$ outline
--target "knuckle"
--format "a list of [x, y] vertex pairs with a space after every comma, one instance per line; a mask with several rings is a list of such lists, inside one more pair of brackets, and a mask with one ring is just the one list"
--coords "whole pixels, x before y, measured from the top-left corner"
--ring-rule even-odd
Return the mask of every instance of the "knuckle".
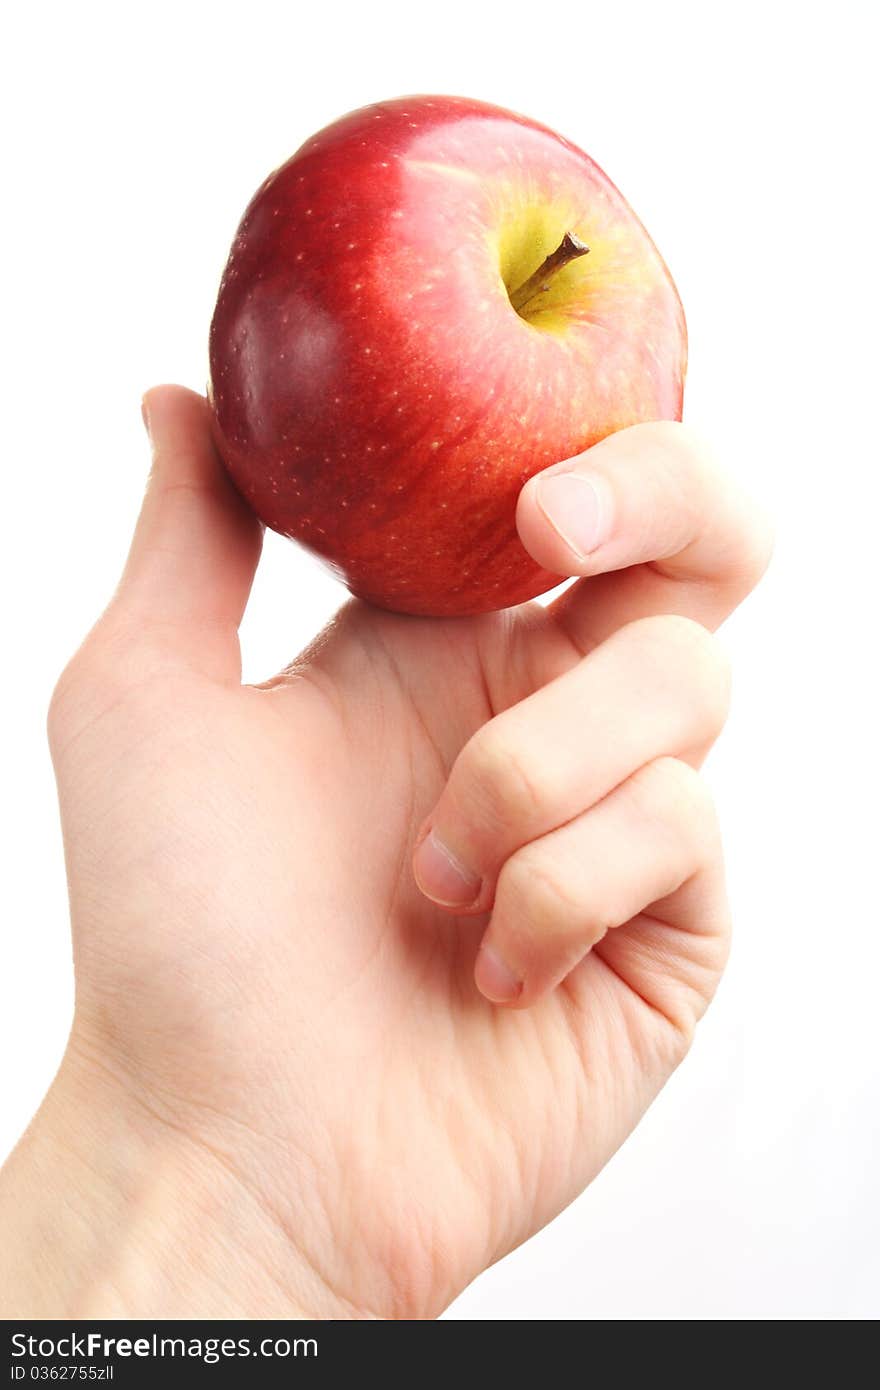
[[75, 655], [67, 664], [58, 678], [50, 697], [46, 718], [46, 726], [50, 747], [54, 749], [58, 744], [63, 734], [74, 697], [81, 686], [81, 680], [79, 660]]
[[694, 619], [675, 613], [665, 613], [638, 620], [629, 626], [638, 629], [643, 640], [653, 645], [658, 656], [664, 660], [670, 651], [678, 652], [685, 659], [699, 660], [712, 640], [711, 635], [706, 628]]
[[100, 710], [102, 703], [112, 700], [114, 687], [111, 669], [102, 675], [103, 662], [94, 635], [90, 635], [64, 668], [57, 680], [49, 701], [46, 717], [46, 734], [52, 759], [57, 759], [62, 750]]
[[705, 471], [713, 471], [717, 466], [714, 447], [701, 431], [688, 424], [678, 421], [664, 422], [668, 427], [666, 434], [670, 447], [675, 448], [683, 460], [693, 468]]
[[548, 789], [538, 768], [531, 766], [522, 749], [495, 725], [489, 723], [473, 737], [463, 757], [459, 774], [459, 799], [465, 800], [471, 813], [475, 815], [490, 829], [534, 824], [540, 820], [548, 799]]
[[87, 642], [68, 662], [57, 681], [51, 695], [46, 716], [46, 734], [51, 755], [55, 761], [81, 729], [91, 722], [95, 714], [100, 711], [101, 703], [112, 698], [112, 686], [110, 680], [102, 680], [94, 659], [91, 642]]
[[659, 421], [638, 427], [651, 431], [651, 443], [670, 490], [681, 510], [698, 522], [708, 502], [714, 497], [725, 499], [727, 518], [725, 549], [727, 584], [742, 597], [752, 590], [768, 568], [773, 552], [773, 527], [770, 518], [738, 483], [719, 459], [713, 444], [698, 431], [688, 425], [675, 421]]
[[643, 427], [651, 432], [651, 442], [658, 447], [664, 457], [678, 474], [683, 470], [691, 477], [697, 474], [714, 473], [717, 467], [713, 447], [701, 432], [682, 421], [653, 421]]
[[752, 503], [748, 523], [743, 527], [742, 544], [742, 558], [738, 570], [742, 591], [747, 593], [757, 586], [769, 567], [773, 556], [775, 540], [773, 524], [768, 514], [756, 505]]
[[692, 708], [695, 718], [706, 734], [714, 738], [723, 727], [729, 711], [731, 691], [731, 671], [729, 658], [716, 638], [704, 628], [694, 623], [695, 632], [691, 633], [691, 659], [689, 683], [693, 703]]
[[115, 709], [144, 713], [155, 705], [155, 675], [159, 673], [158, 658], [146, 642], [108, 610], [65, 666], [51, 694], [46, 717], [46, 732], [53, 759], [85, 728]]
[[530, 936], [540, 940], [576, 935], [587, 943], [602, 936], [608, 925], [594, 919], [589, 905], [567, 885], [561, 868], [536, 846], [527, 846], [511, 858], [504, 867], [499, 882], [499, 890], [502, 902], [514, 906], [514, 912]]
[[643, 817], [673, 832], [676, 837], [700, 848], [702, 858], [714, 852], [719, 842], [720, 836], [717, 814], [711, 793], [706, 782], [692, 766], [677, 758], [664, 756], [646, 765], [630, 779], [630, 791]]
[[723, 726], [729, 710], [731, 687], [731, 673], [729, 659], [715, 636], [695, 620], [676, 614], [664, 614], [640, 620], [629, 627], [638, 629], [634, 635], [640, 649], [640, 663], [660, 685], [671, 687], [679, 695], [685, 692], [690, 719], [698, 726], [700, 735], [716, 736]]
[[727, 500], [725, 531], [719, 542], [719, 556], [723, 561], [722, 574], [713, 581], [724, 596], [729, 607], [735, 607], [756, 587], [770, 565], [774, 547], [774, 528], [769, 514], [743, 489], [732, 484], [731, 479], [723, 479]]

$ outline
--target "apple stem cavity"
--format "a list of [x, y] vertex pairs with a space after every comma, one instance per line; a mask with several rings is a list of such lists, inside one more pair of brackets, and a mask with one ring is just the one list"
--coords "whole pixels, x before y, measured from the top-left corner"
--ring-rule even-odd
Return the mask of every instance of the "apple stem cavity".
[[570, 262], [587, 254], [590, 248], [572, 232], [567, 231], [555, 251], [548, 255], [535, 272], [515, 290], [509, 292], [510, 302], [515, 311], [522, 316], [525, 308], [535, 299], [550, 289], [551, 282], [557, 273]]

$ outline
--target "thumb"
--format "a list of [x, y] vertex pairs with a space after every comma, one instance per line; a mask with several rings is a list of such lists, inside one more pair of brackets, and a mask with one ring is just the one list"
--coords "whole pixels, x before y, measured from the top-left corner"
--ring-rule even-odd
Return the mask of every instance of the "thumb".
[[153, 452], [152, 468], [125, 569], [113, 605], [118, 614], [151, 631], [159, 641], [185, 649], [189, 659], [217, 671], [217, 655], [227, 652], [238, 670], [237, 630], [249, 595], [261, 548], [262, 526], [235, 491], [212, 443], [209, 408], [204, 398], [180, 386], [155, 387], [144, 396], [143, 413]]

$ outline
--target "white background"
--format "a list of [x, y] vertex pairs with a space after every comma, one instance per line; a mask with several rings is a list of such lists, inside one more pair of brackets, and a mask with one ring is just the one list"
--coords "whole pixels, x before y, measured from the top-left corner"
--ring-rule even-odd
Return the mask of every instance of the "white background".
[[[38, 1103], [64, 1047], [72, 1000], [64, 877], [43, 719], [54, 678], [116, 582], [148, 462], [138, 411], [141, 390], [160, 379], [205, 384], [207, 328], [221, 268], [240, 213], [260, 179], [317, 127], [364, 102], [421, 90], [476, 95], [535, 115], [589, 150], [633, 203], [673, 269], [688, 312], [692, 356], [686, 412], [777, 515], [778, 552], [768, 581], [725, 630], [737, 674], [733, 718], [709, 769], [723, 816], [738, 932], [730, 970], [689, 1058], [630, 1141], [584, 1197], [539, 1237], [481, 1278], [450, 1311], [460, 1318], [863, 1318], [880, 1314], [880, 1201], [878, 1197], [878, 903], [877, 617], [879, 229], [873, 213], [877, 167], [874, 52], [868, 3], [615, 4], [373, 3], [178, 3], [20, 6], [3, 57], [3, 478], [3, 933], [0, 945], [0, 1151], [11, 1146]], [[247, 676], [261, 679], [293, 655], [339, 603], [342, 592], [293, 546], [271, 537], [243, 634]]]

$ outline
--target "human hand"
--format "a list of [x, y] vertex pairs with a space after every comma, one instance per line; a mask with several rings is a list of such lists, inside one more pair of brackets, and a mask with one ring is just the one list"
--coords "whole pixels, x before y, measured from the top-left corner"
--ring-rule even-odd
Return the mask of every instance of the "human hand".
[[[49, 1315], [422, 1317], [437, 1314], [483, 1269], [536, 1231], [582, 1190], [623, 1140], [684, 1054], [725, 964], [728, 918], [714, 813], [696, 769], [724, 722], [728, 681], [724, 663], [709, 633], [749, 591], [767, 563], [767, 529], [681, 425], [638, 425], [526, 484], [517, 519], [525, 546], [551, 572], [586, 576], [554, 602], [468, 620], [416, 620], [349, 603], [306, 653], [261, 687], [242, 686], [237, 631], [260, 550], [260, 527], [229, 486], [211, 446], [205, 401], [178, 387], [147, 396], [155, 463], [126, 571], [111, 604], [59, 681], [49, 716], [69, 874], [77, 989], [72, 1041], [55, 1086], [0, 1183], [14, 1249], [52, 1237], [66, 1259], [38, 1281], [24, 1252], [10, 1276], [12, 1312]], [[580, 539], [572, 551], [541, 509], [554, 503]]]

